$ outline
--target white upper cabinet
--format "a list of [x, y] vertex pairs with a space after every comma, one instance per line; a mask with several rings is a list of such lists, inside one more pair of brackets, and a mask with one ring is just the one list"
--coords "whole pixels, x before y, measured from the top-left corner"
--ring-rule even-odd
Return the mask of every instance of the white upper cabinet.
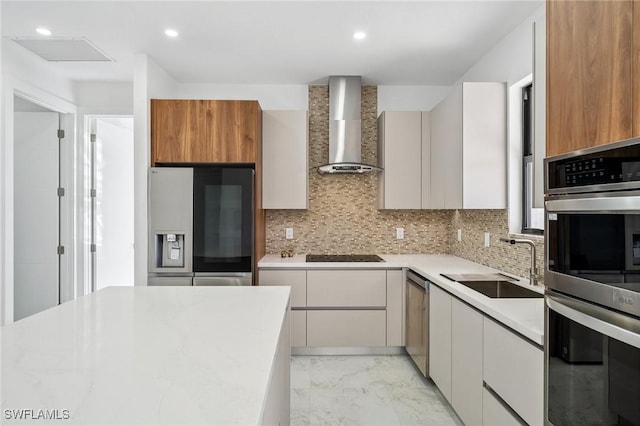
[[[423, 200], [429, 201], [429, 188], [424, 186], [424, 182], [429, 183], [429, 143], [430, 139], [429, 118], [430, 113], [426, 112], [408, 111], [397, 112], [393, 111], [384, 111], [378, 119], [378, 165], [385, 170], [380, 173], [378, 180], [378, 209], [415, 209], [428, 208], [424, 205]], [[425, 172], [427, 177], [425, 181]]]
[[438, 209], [505, 209], [507, 204], [506, 157], [506, 87], [505, 83], [485, 82], [468, 82], [455, 87], [450, 95], [433, 109], [431, 119], [431, 191], [429, 208]]
[[306, 111], [263, 111], [262, 118], [263, 132], [262, 136], [263, 156], [262, 160], [263, 196], [263, 209], [308, 209], [308, 115]]

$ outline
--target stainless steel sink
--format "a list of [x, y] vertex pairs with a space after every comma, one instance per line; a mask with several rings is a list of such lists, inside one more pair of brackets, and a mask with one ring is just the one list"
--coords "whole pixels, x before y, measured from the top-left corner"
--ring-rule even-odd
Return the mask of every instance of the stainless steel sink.
[[491, 298], [544, 298], [543, 294], [531, 290], [504, 280], [487, 280], [483, 281], [477, 280], [473, 280], [469, 281], [457, 281], [458, 283], [487, 296]]

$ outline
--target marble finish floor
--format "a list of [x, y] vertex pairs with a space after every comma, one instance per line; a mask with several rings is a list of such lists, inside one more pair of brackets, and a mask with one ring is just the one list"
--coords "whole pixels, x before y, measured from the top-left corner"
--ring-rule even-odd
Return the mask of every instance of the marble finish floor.
[[431, 381], [422, 377], [407, 356], [292, 356], [291, 365], [291, 425], [427, 425], [442, 426], [462, 424], [448, 404]]

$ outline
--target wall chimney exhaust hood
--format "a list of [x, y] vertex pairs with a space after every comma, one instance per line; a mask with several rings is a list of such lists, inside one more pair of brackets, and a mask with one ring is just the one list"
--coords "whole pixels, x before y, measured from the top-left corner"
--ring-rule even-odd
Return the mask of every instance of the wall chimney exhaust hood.
[[375, 166], [364, 164], [361, 161], [361, 76], [329, 76], [329, 160], [328, 164], [318, 167], [318, 172], [322, 174], [333, 173], [369, 173], [382, 170]]

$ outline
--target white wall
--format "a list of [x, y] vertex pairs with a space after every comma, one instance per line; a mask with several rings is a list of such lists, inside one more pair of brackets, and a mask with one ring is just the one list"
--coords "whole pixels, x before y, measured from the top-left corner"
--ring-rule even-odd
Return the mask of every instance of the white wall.
[[451, 89], [451, 86], [411, 86], [389, 85], [379, 85], [377, 89], [377, 115], [379, 115], [384, 111], [429, 111], [445, 98]]
[[92, 81], [90, 82], [74, 82], [72, 86], [74, 95], [75, 103], [81, 108], [91, 114], [106, 114], [111, 113], [116, 114], [133, 115], [133, 82], [108, 82]]
[[[535, 145], [536, 149], [534, 161], [535, 166], [535, 206], [540, 207], [543, 199], [542, 176], [542, 161], [545, 155], [544, 151], [545, 145], [544, 133], [545, 123], [545, 81], [544, 68], [546, 15], [544, 3], [540, 8], [497, 44], [488, 52], [461, 77], [456, 84], [466, 81], [495, 81], [506, 82], [509, 89], [520, 83], [534, 72], [534, 62], [536, 70], [534, 77], [535, 119]], [[520, 232], [521, 226], [521, 208], [518, 206], [522, 183], [521, 178], [521, 148], [518, 146], [522, 144], [520, 128], [508, 128], [510, 152], [508, 158], [510, 178], [508, 184], [509, 202], [509, 228], [511, 233]], [[520, 103], [520, 97], [511, 89], [508, 101], [509, 121], [519, 120], [521, 110], [520, 105], [514, 105], [514, 101]]]
[[2, 40], [2, 109], [0, 117], [0, 129], [2, 133], [0, 144], [0, 183], [0, 206], [2, 221], [0, 231], [0, 289], [2, 313], [1, 320], [3, 324], [13, 321], [14, 273], [13, 265], [14, 259], [13, 241], [14, 215], [14, 94], [18, 94], [53, 111], [64, 113], [62, 119], [66, 134], [65, 142], [62, 149], [62, 180], [68, 195], [64, 200], [63, 207], [66, 212], [62, 226], [63, 240], [66, 250], [62, 270], [66, 278], [62, 290], [62, 300], [71, 300], [74, 296], [74, 278], [72, 270], [74, 251], [74, 241], [73, 237], [75, 228], [73, 210], [75, 190], [73, 177], [75, 138], [75, 118], [78, 108], [73, 104], [74, 98], [73, 87], [70, 81], [60, 76], [53, 67], [9, 40]]
[[308, 110], [308, 85], [228, 85], [206, 84], [188, 84], [180, 83], [177, 87], [177, 98], [190, 99], [244, 100], [257, 100], [263, 110]]
[[3, 75], [22, 81], [69, 102], [75, 103], [74, 89], [71, 80], [65, 78], [58, 74], [55, 68], [45, 61], [12, 41], [7, 39], [2, 39], [2, 49]]
[[493, 81], [506, 82], [509, 87], [533, 72], [533, 22], [545, 20], [544, 5], [533, 14], [497, 44], [467, 71], [456, 84], [466, 81]]
[[135, 239], [134, 237], [135, 285], [147, 285], [147, 231], [147, 175], [150, 162], [150, 98], [177, 98], [178, 89], [175, 80], [159, 66], [147, 54], [140, 54], [135, 57], [133, 86], [134, 126], [134, 208], [135, 214], [134, 229]]

